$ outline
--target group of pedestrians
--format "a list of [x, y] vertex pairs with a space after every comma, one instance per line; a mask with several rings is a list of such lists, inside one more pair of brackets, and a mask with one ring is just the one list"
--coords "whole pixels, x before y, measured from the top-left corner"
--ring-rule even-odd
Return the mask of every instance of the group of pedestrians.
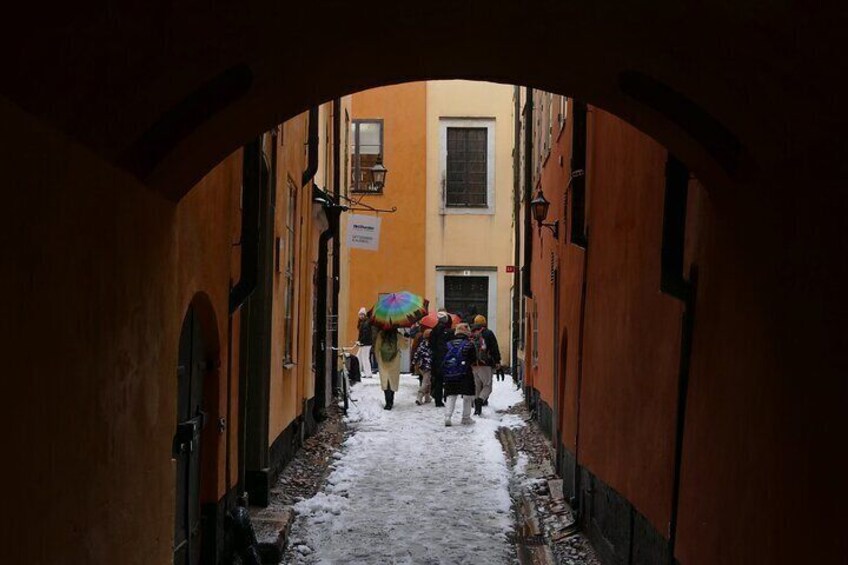
[[362, 376], [370, 376], [372, 371], [370, 356], [373, 347], [385, 398], [385, 410], [393, 409], [395, 392], [399, 389], [400, 359], [398, 340], [400, 333], [413, 339], [412, 365], [420, 380], [416, 401], [416, 405], [424, 405], [434, 401], [434, 405], [445, 409], [445, 426], [451, 426], [458, 399], [462, 397], [462, 425], [473, 424], [472, 414], [481, 416], [491, 393], [494, 374], [502, 375], [501, 356], [497, 339], [493, 331], [488, 328], [486, 318], [480, 314], [474, 317], [471, 324], [465, 322], [455, 323], [446, 311], [437, 312], [437, 322], [433, 328], [416, 327], [410, 330], [378, 330], [368, 323], [367, 313], [364, 308], [359, 311], [358, 359]]

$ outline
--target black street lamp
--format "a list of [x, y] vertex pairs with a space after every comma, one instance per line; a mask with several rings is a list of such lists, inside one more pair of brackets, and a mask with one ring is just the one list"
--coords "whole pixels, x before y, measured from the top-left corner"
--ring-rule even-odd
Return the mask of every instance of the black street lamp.
[[550, 203], [545, 197], [540, 187], [540, 189], [530, 203], [534, 217], [537, 222], [539, 229], [546, 227], [550, 229], [555, 239], [558, 239], [558, 227], [559, 221], [557, 220], [551, 223], [545, 223], [548, 214]]
[[385, 185], [385, 181], [387, 170], [383, 164], [381, 155], [378, 156], [375, 165], [371, 169], [372, 182], [376, 191], [380, 191]]

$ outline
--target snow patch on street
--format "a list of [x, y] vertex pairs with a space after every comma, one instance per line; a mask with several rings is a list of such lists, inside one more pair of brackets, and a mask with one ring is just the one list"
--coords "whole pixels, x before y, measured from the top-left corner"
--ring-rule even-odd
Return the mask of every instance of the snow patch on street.
[[353, 388], [348, 423], [355, 433], [345, 441], [322, 493], [294, 505], [298, 515], [291, 536], [298, 541], [293, 563], [400, 563], [431, 564], [480, 563], [495, 564], [512, 562], [511, 546], [506, 535], [513, 529], [509, 491], [510, 471], [495, 431], [500, 427], [522, 427], [525, 421], [513, 414], [496, 414], [523, 400], [510, 381], [494, 382], [494, 391], [482, 417], [475, 417], [475, 425], [460, 426], [461, 399], [453, 418], [453, 427], [444, 427], [444, 411], [431, 405], [415, 406], [418, 378], [403, 374], [393, 411], [383, 410], [383, 395], [377, 378], [365, 379]]

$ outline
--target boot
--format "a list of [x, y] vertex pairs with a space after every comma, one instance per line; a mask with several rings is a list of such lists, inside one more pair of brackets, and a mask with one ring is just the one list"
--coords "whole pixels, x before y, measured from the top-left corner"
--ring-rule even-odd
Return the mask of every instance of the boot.
[[474, 401], [475, 406], [474, 411], [474, 415], [480, 416], [482, 413], [483, 400], [478, 398], [477, 397]]
[[384, 392], [385, 403], [384, 408], [386, 410], [391, 410], [392, 408], [392, 391], [389, 389], [385, 389]]
[[395, 393], [393, 390], [389, 389], [387, 392], [388, 398], [388, 408], [390, 411], [393, 407]]

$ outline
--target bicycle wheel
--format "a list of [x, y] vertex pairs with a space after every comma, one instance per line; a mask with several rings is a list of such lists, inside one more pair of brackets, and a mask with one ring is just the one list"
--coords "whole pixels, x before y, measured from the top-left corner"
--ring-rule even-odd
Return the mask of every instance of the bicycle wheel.
[[349, 407], [349, 390], [350, 386], [348, 376], [348, 372], [343, 364], [342, 366], [343, 368], [339, 370], [340, 374], [339, 390], [342, 402], [342, 407], [346, 415]]

